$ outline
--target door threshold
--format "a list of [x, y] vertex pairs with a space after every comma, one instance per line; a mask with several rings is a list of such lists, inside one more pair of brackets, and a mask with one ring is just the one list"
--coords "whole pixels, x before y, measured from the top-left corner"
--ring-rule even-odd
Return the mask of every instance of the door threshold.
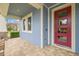
[[65, 49], [65, 50], [73, 52], [71, 48], [69, 47], [64, 46], [55, 44], [53, 45], [59, 48], [64, 49]]

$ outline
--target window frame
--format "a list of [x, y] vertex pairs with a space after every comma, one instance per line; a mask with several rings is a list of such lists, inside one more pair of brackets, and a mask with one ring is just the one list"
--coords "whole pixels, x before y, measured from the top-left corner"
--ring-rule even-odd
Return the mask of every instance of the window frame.
[[[33, 16], [32, 18], [32, 13], [31, 13], [27, 15], [22, 19], [25, 19], [25, 23], [24, 21], [25, 25], [25, 30], [23, 30], [23, 32], [32, 33], [32, 28], [33, 22], [32, 24], [33, 20], [32, 22]], [[28, 30], [28, 21], [29, 19], [27, 18], [31, 17], [31, 30]], [[23, 27], [24, 27], [24, 26], [23, 25]]]

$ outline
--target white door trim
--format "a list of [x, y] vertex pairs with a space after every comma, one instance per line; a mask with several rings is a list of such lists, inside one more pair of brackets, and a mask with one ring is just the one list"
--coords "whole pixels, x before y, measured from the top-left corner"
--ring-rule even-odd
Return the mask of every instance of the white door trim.
[[[69, 6], [73, 7], [72, 8], [72, 37], [71, 35], [72, 39], [72, 45], [71, 49], [70, 49], [63, 47], [61, 48], [64, 48], [68, 50], [70, 50], [74, 52], [75, 52], [75, 4], [64, 4], [64, 5], [57, 7], [53, 9], [52, 10], [52, 30], [51, 28], [52, 32], [52, 40], [51, 38], [52, 42], [51, 41], [52, 45], [56, 45], [54, 43], [54, 11], [58, 10], [59, 9], [65, 8]], [[59, 47], [60, 47], [60, 46], [59, 45]]]
[[75, 50], [76, 46], [75, 48], [75, 41], [76, 39], [75, 36], [76, 38], [75, 33], [75, 28], [76, 30], [75, 25], [75, 4], [72, 4], [72, 49], [75, 53], [76, 51]]
[[43, 48], [43, 6], [41, 6], [41, 48]]

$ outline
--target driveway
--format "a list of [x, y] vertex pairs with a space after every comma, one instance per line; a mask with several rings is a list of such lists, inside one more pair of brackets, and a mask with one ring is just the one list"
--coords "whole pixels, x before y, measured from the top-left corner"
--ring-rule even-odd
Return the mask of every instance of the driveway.
[[10, 39], [5, 42], [5, 56], [74, 56], [75, 54], [74, 53], [60, 48], [56, 47], [55, 46], [51, 47], [40, 48], [30, 43], [25, 40], [18, 38], [14, 38], [16, 39]]

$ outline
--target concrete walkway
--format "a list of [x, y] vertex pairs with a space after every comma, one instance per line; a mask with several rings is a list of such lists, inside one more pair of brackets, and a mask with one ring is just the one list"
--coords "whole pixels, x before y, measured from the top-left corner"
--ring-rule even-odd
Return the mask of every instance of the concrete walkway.
[[74, 56], [75, 54], [69, 51], [67, 51], [63, 49], [56, 47], [52, 46], [54, 47], [46, 47], [41, 49], [41, 48], [35, 46], [28, 42], [24, 40], [19, 38], [14, 38], [16, 39], [9, 39], [9, 40], [5, 42], [5, 56]]

